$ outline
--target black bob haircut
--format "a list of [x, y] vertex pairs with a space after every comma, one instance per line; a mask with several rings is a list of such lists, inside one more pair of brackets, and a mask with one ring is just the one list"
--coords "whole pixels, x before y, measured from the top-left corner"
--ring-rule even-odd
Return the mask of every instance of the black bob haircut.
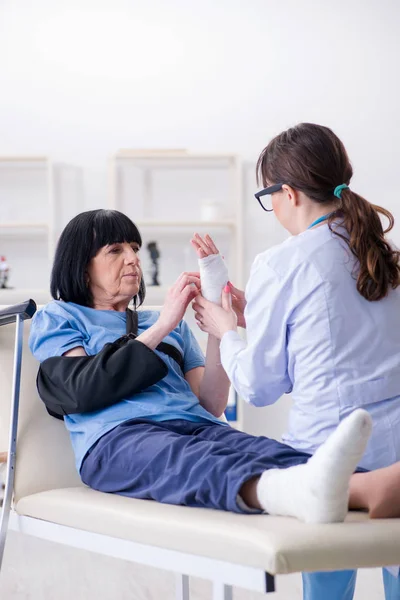
[[[56, 250], [52, 269], [50, 290], [53, 298], [89, 307], [93, 307], [93, 298], [87, 283], [87, 268], [89, 263], [102, 247], [117, 243], [136, 243], [141, 247], [142, 241], [139, 231], [133, 222], [124, 214], [116, 210], [98, 209], [81, 213], [74, 217], [65, 227], [59, 239]], [[142, 278], [140, 285], [138, 295], [133, 297], [134, 307], [140, 306], [145, 298], [145, 285]]]

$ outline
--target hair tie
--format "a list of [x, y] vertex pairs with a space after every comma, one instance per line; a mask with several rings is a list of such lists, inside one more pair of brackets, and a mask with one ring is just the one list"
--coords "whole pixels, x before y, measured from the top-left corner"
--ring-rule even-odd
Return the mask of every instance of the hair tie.
[[348, 185], [346, 184], [342, 184], [340, 185], [339, 185], [335, 188], [333, 193], [335, 197], [341, 199], [341, 194], [343, 189], [350, 189]]

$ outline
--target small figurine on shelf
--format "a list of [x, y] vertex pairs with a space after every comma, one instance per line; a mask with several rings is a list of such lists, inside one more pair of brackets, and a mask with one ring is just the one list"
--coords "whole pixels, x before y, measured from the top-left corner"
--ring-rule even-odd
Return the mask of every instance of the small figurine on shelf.
[[152, 263], [151, 272], [152, 282], [149, 284], [152, 286], [160, 286], [160, 283], [158, 279], [159, 271], [159, 267], [158, 260], [160, 257], [160, 253], [156, 242], [149, 242], [147, 245], [147, 250], [149, 251], [150, 257]]
[[7, 284], [9, 276], [10, 269], [5, 256], [0, 256], [0, 287], [1, 289], [5, 289], [8, 287]]

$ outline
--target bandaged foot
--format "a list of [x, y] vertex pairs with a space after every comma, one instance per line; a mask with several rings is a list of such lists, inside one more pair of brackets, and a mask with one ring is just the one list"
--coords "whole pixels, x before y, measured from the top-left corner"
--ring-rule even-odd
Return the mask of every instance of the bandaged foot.
[[337, 429], [309, 460], [306, 464], [284, 469], [271, 469], [262, 474], [257, 485], [257, 497], [264, 510], [270, 514], [292, 516], [308, 523], [323, 523], [342, 522], [345, 518], [348, 510], [349, 490], [349, 481], [365, 450], [372, 428], [371, 418], [365, 410], [358, 409], [340, 423]]
[[221, 255], [219, 254], [213, 254], [198, 260], [200, 273], [202, 295], [208, 300], [217, 304], [221, 305], [221, 297], [222, 291], [229, 279], [227, 267]]

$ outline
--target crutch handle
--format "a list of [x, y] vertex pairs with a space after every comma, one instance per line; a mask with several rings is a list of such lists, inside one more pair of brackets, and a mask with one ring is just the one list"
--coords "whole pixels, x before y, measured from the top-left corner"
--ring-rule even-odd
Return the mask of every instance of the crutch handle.
[[0, 326], [15, 322], [18, 315], [23, 320], [31, 319], [35, 313], [37, 307], [35, 301], [30, 299], [19, 304], [9, 306], [0, 310]]

